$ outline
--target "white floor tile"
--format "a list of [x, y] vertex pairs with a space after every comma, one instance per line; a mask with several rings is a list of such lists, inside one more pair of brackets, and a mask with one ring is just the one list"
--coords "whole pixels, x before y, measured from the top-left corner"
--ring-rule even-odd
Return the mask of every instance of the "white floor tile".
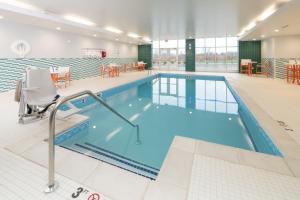
[[188, 199], [191, 200], [238, 200], [255, 200], [253, 199], [262, 200], [280, 200], [284, 199], [293, 200], [299, 200], [300, 194], [300, 179], [288, 176], [278, 174], [255, 168], [235, 164], [225, 161], [199, 155], [195, 155], [195, 158], [192, 171], [190, 186], [188, 194]]
[[[1, 163], [0, 168], [0, 199], [3, 200], [11, 199], [16, 200], [16, 199], [29, 200], [69, 200], [74, 199], [70, 196], [76, 192], [78, 187], [82, 187], [88, 191], [87, 193], [81, 193], [77, 199], [82, 200], [86, 200], [90, 195], [95, 193], [95, 192], [88, 188], [59, 175], [56, 175], [56, 178], [59, 184], [59, 186], [56, 191], [50, 194], [45, 194], [43, 191], [45, 188], [47, 181], [47, 169], [30, 162], [11, 153], [5, 150], [0, 149], [0, 159]], [[97, 192], [96, 193], [101, 195], [101, 200], [109, 200], [107, 197]]]

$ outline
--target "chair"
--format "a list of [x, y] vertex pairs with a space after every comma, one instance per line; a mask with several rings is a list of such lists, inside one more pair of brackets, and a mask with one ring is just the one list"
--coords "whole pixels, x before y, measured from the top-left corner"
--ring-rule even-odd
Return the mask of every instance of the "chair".
[[135, 63], [131, 63], [133, 64], [132, 69], [135, 70], [139, 70], [139, 64], [137, 62], [133, 62]]
[[270, 66], [269, 63], [266, 62], [262, 64], [260, 63], [256, 65], [256, 74], [261, 75], [265, 75], [267, 78], [269, 74], [269, 70]]
[[127, 64], [123, 64], [123, 72], [126, 72], [127, 70]]
[[[241, 59], [240, 69], [240, 73], [245, 73], [249, 74], [251, 70], [252, 69], [252, 65], [251, 61], [252, 63], [251, 59]], [[249, 69], [250, 67], [251, 69]]]
[[66, 89], [67, 85], [70, 85], [71, 78], [70, 67], [50, 67], [51, 77], [52, 80], [55, 85], [55, 86], [59, 87], [59, 83], [62, 82], [64, 83], [64, 86]]
[[138, 62], [137, 65], [138, 71], [141, 71], [145, 70], [145, 63], [143, 62]]
[[113, 77], [114, 75], [113, 68], [109, 66], [101, 65], [100, 68], [100, 74], [104, 79], [106, 73], [109, 77]]
[[289, 64], [287, 64], [286, 69], [286, 74], [287, 82], [290, 83], [295, 83], [297, 81], [298, 84], [300, 84], [300, 65], [295, 62], [289, 62]]
[[67, 85], [70, 85], [70, 67], [59, 67], [58, 74], [58, 82], [64, 82], [65, 87], [66, 89]]

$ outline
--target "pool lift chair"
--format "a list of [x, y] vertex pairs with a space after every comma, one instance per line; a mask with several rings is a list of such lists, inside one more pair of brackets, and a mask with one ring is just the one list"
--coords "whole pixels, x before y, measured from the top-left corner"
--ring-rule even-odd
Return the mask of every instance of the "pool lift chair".
[[[43, 118], [47, 115], [47, 111], [51, 110], [51, 107], [55, 105], [60, 98], [60, 95], [57, 94], [57, 90], [55, 86], [52, 81], [51, 76], [49, 69], [35, 69], [37, 68], [26, 68], [24, 76], [22, 80], [17, 81], [15, 96], [15, 100], [19, 103], [19, 123], [23, 123], [32, 122]], [[58, 110], [57, 115], [58, 119], [63, 119], [67, 117], [80, 111], [80, 110], [70, 103], [66, 103], [69, 108], [67, 111]]]

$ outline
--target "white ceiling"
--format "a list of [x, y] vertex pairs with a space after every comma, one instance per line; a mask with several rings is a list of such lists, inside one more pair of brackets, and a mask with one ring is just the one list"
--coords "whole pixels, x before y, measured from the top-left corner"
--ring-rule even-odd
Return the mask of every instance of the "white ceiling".
[[[62, 26], [62, 31], [68, 31], [91, 36], [96, 33], [98, 36], [113, 39], [118, 38], [122, 41], [127, 42], [139, 42], [136, 40], [130, 39], [125, 35], [129, 32], [136, 33], [141, 36], [148, 37], [154, 40], [161, 39], [172, 39], [223, 36], [229, 35], [235, 36], [253, 20], [258, 17], [261, 13], [271, 5], [283, 0], [105, 0], [23, 0], [23, 2], [29, 3], [46, 12], [42, 13], [28, 12], [21, 9], [13, 9], [9, 6], [4, 5], [5, 0], [0, 1], [0, 15], [4, 16], [6, 20], [11, 20], [53, 29], [58, 26]], [[88, 19], [96, 23], [96, 27], [90, 27], [74, 24], [62, 19], [65, 14], [74, 14]], [[103, 30], [108, 26], [115, 27], [124, 31], [123, 35], [117, 35]], [[294, 2], [300, 0], [290, 0]]]
[[[299, 35], [300, 33], [300, 0], [296, 0], [291, 2], [287, 4], [271, 17], [260, 24], [250, 32], [243, 37], [243, 40], [251, 40], [255, 39], [259, 40], [264, 38], [275, 37], [273, 36], [295, 35]], [[276, 28], [280, 32], [275, 32]]]

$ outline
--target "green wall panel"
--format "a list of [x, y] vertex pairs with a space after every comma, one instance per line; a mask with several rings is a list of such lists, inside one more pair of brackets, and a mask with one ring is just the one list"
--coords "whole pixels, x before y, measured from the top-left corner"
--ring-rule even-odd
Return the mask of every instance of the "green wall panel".
[[147, 69], [151, 69], [152, 67], [152, 45], [150, 44], [146, 44], [148, 45], [138, 45], [138, 61], [142, 61], [146, 63], [147, 63], [146, 68]]
[[186, 71], [190, 71], [195, 72], [195, 39], [186, 39]]
[[[250, 59], [253, 61], [257, 61], [255, 62], [261, 63], [261, 41], [239, 41], [239, 64], [240, 66], [241, 59]], [[253, 70], [253, 74], [255, 71], [256, 70]], [[254, 66], [255, 68], [255, 65]]]

